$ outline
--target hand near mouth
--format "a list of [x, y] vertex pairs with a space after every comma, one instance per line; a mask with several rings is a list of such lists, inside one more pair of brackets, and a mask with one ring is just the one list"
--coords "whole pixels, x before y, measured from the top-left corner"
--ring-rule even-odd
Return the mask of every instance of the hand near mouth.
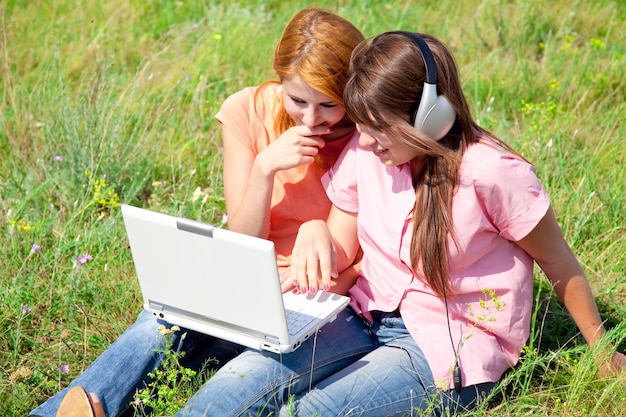
[[272, 176], [278, 171], [313, 163], [320, 150], [325, 146], [325, 138], [322, 136], [332, 133], [331, 127], [323, 126], [318, 126], [311, 128], [304, 126], [294, 126], [283, 133], [257, 156], [255, 163], [260, 169], [260, 171]]

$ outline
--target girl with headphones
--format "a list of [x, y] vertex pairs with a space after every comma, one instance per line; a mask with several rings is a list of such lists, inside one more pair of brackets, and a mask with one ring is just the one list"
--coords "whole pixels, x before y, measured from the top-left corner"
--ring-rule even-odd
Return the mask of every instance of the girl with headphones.
[[[398, 31], [384, 33], [360, 44], [352, 54], [350, 77], [344, 91], [346, 110], [361, 134], [347, 145], [335, 166], [322, 178], [333, 206], [327, 222], [313, 221], [302, 225], [292, 259], [301, 292], [316, 288], [319, 275], [327, 283], [334, 270], [350, 263], [360, 244], [363, 256], [359, 277], [350, 291], [352, 309], [368, 323], [376, 346], [372, 352], [316, 385], [315, 389], [295, 399], [297, 415], [338, 415], [350, 409], [357, 415], [409, 415], [415, 409], [454, 412], [471, 408], [487, 395], [508, 368], [514, 366], [529, 335], [533, 300], [533, 265], [538, 263], [590, 346], [596, 343], [605, 333], [587, 278], [558, 226], [547, 192], [537, 177], [533, 166], [496, 136], [481, 127], [472, 119], [453, 58], [441, 42], [431, 36]], [[603, 364], [604, 370], [621, 371], [626, 365], [625, 356], [617, 351]]]

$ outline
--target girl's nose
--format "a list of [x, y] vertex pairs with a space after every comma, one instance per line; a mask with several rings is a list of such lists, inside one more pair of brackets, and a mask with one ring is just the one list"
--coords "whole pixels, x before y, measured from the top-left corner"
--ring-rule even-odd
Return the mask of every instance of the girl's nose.
[[361, 132], [359, 136], [359, 145], [365, 147], [375, 145], [376, 141], [373, 137], [362, 132]]
[[302, 123], [306, 126], [310, 128], [314, 127], [318, 125], [318, 119], [317, 121], [318, 113], [315, 107], [316, 106], [309, 106], [304, 112], [302, 118]]

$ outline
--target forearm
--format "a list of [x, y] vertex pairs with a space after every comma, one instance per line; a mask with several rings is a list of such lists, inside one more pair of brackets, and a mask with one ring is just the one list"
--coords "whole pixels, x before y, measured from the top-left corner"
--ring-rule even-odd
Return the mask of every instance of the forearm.
[[588, 344], [592, 346], [604, 335], [605, 331], [587, 278], [581, 274], [577, 274], [561, 281], [553, 283], [556, 292], [572, 317], [582, 335]]
[[[348, 271], [352, 271], [353, 278], [356, 279], [356, 274], [358, 271], [358, 265], [360, 265], [360, 257], [361, 254], [352, 250], [350, 247], [347, 253], [337, 240], [334, 240], [336, 255], [335, 253], [337, 270], [340, 275], [345, 274], [346, 278], [352, 274]], [[354, 267], [356, 263], [357, 265], [356, 270]], [[357, 253], [359, 257], [357, 258]]]
[[[590, 346], [594, 346], [605, 334], [605, 330], [603, 325], [591, 290], [588, 281], [581, 271], [581, 274], [577, 274], [567, 279], [553, 283], [555, 289], [559, 297], [565, 305], [571, 315], [586, 341]], [[626, 368], [626, 356], [620, 352], [614, 351], [614, 347], [607, 345], [599, 351], [596, 361], [600, 367], [599, 374], [604, 377], [611, 376], [623, 375]]]
[[269, 237], [270, 225], [270, 217], [271, 203], [274, 181], [274, 173], [265, 171], [256, 162], [253, 165], [243, 197], [236, 208], [230, 207], [234, 204], [227, 204], [228, 222], [228, 226], [230, 230], [266, 239]]
[[552, 284], [559, 298], [567, 309], [587, 343], [592, 345], [603, 336], [604, 330], [592, 290], [582, 268], [570, 248], [564, 240], [560, 240], [553, 249], [561, 255], [552, 261], [537, 261]]
[[598, 310], [588, 281], [577, 259], [564, 238], [553, 211], [550, 206], [545, 215], [531, 232], [524, 238], [519, 241], [518, 245], [531, 255], [542, 269], [552, 284], [557, 294], [569, 312], [588, 344], [593, 345], [604, 333]]

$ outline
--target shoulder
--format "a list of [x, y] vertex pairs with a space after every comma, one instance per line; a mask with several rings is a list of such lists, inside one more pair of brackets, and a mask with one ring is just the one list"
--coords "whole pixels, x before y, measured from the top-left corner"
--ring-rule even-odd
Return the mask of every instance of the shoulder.
[[234, 108], [241, 109], [243, 108], [264, 107], [268, 105], [272, 105], [283, 87], [278, 83], [268, 83], [263, 85], [247, 87], [232, 94], [225, 99], [221, 107], [220, 112], [221, 113]]
[[254, 97], [259, 87], [255, 86], [253, 87], [247, 87], [232, 94], [225, 99], [221, 107], [220, 112], [221, 113], [232, 108], [236, 108], [247, 107], [254, 102]]
[[503, 235], [511, 240], [518, 240], [529, 232], [539, 221], [544, 216], [549, 204], [549, 197], [544, 187], [536, 175], [535, 168], [530, 162], [494, 142], [482, 141], [470, 146], [464, 155], [461, 165], [459, 194], [464, 198], [457, 199], [458, 203], [467, 205], [468, 201], [476, 199], [473, 204], [488, 217], [490, 221]]
[[276, 99], [280, 92], [282, 87], [277, 83], [269, 83], [259, 86], [247, 87], [229, 96], [223, 103], [215, 117], [221, 125], [246, 126], [259, 125], [259, 129], [262, 125], [272, 126], [273, 122]]
[[488, 141], [481, 141], [469, 146], [463, 157], [461, 164], [461, 183], [466, 183], [470, 182], [476, 185], [489, 187], [507, 183], [511, 186], [520, 181], [525, 182], [529, 181], [534, 182], [538, 182], [535, 168], [529, 161], [505, 148], [497, 143]]

